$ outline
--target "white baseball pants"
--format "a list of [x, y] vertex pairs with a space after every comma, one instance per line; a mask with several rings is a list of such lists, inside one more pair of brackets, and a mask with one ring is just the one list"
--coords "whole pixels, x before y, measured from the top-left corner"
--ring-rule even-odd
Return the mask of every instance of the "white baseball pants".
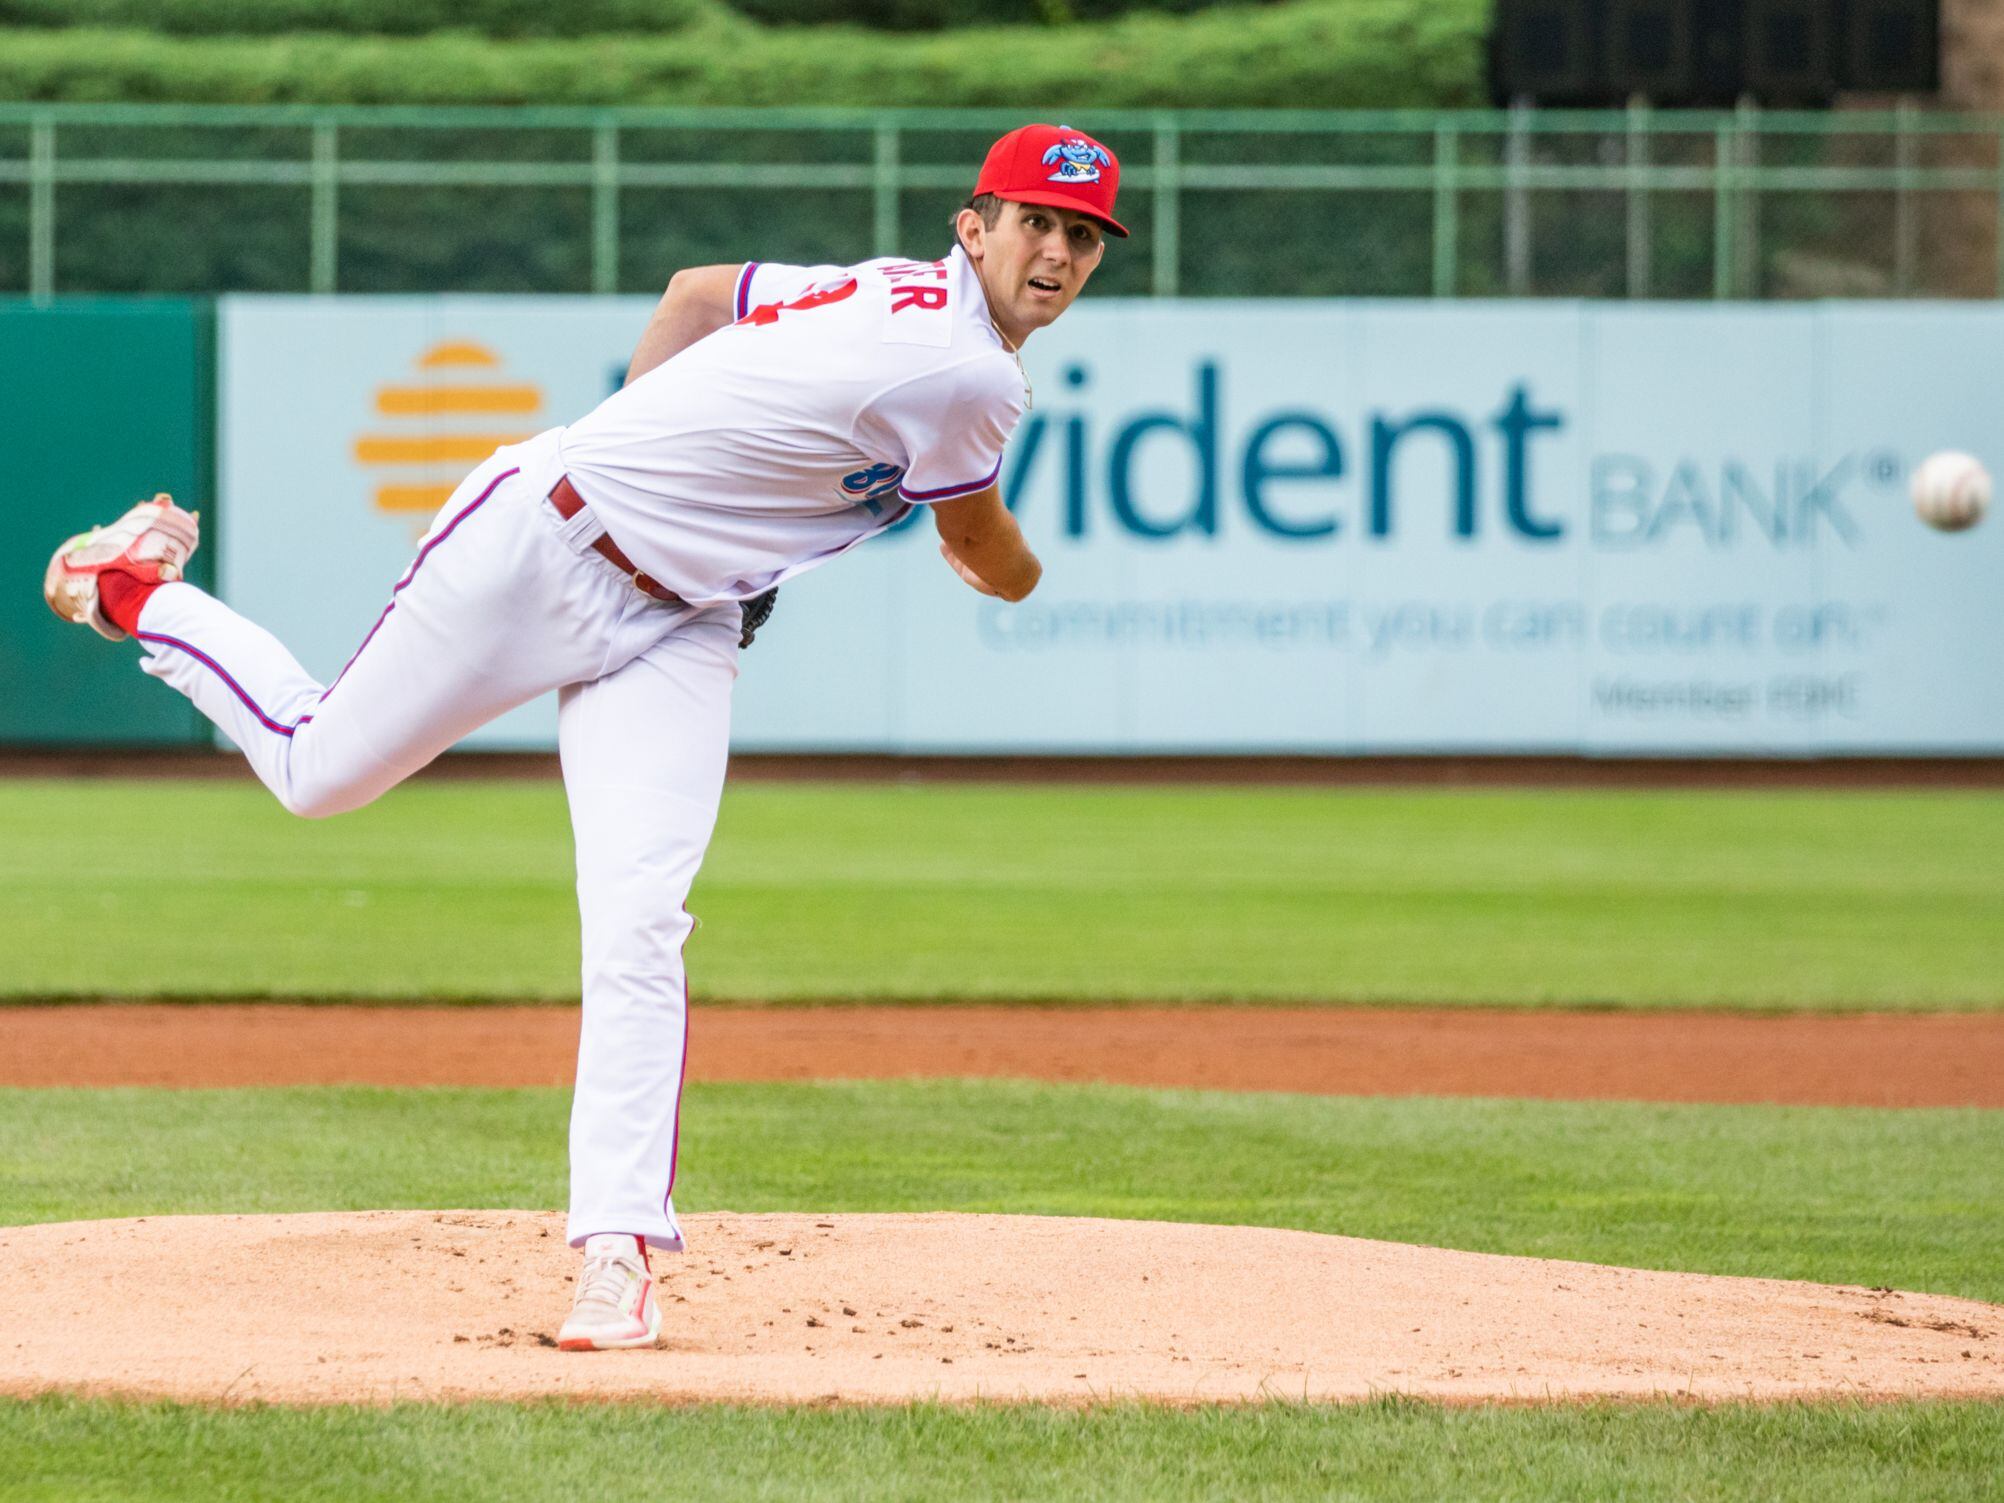
[[662, 1250], [682, 1246], [672, 1203], [688, 1007], [682, 950], [693, 924], [683, 904], [712, 833], [726, 766], [730, 694], [736, 671], [739, 606], [676, 607], [649, 598], [589, 546], [602, 532], [587, 509], [565, 522], [546, 499], [562, 473], [555, 430], [499, 452], [467, 478], [442, 509], [381, 617], [332, 686], [319, 685], [272, 635], [192, 585], [170, 584], [153, 593], [138, 622], [145, 671], [183, 692], [242, 749], [259, 777], [291, 812], [316, 818], [364, 806], [478, 726], [546, 691], [559, 690], [559, 749], [574, 831], [583, 940], [583, 1016], [570, 1138], [570, 1242], [601, 1232], [637, 1233]]

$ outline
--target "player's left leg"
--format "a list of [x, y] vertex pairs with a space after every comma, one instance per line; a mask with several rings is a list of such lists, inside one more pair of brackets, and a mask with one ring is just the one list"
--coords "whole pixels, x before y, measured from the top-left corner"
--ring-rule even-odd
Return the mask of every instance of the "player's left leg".
[[[687, 612], [651, 599], [589, 546], [590, 515], [563, 518], [547, 498], [562, 472], [558, 429], [500, 450], [468, 475], [438, 515], [386, 607], [343, 672], [325, 686], [270, 632], [177, 575], [196, 544], [193, 516], [150, 502], [59, 550], [45, 579], [45, 596], [60, 615], [142, 643], [144, 671], [183, 693], [244, 753], [252, 769], [289, 811], [318, 818], [363, 806], [479, 726], [545, 692], [598, 675], [653, 642]], [[315, 562], [308, 550], [296, 562], [305, 589]]]
[[736, 672], [740, 612], [731, 604], [689, 616], [642, 654], [603, 678], [565, 688], [560, 695], [559, 742], [575, 837], [583, 947], [583, 1017], [570, 1143], [571, 1181], [569, 1240], [595, 1254], [607, 1233], [640, 1238], [655, 1249], [680, 1250], [681, 1235], [672, 1204], [687, 1027], [683, 948], [693, 924], [684, 904], [714, 827], [727, 759], [730, 695]]

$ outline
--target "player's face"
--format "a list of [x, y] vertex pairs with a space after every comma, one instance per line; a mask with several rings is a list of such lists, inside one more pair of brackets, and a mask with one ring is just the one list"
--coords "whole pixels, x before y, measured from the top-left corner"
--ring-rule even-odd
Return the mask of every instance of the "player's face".
[[976, 265], [998, 328], [1011, 343], [1020, 344], [1030, 333], [1051, 323], [1070, 305], [1097, 266], [1105, 250], [1101, 226], [1091, 218], [1065, 209], [1006, 202], [993, 229], [982, 225], [978, 214], [966, 213], [962, 239]]

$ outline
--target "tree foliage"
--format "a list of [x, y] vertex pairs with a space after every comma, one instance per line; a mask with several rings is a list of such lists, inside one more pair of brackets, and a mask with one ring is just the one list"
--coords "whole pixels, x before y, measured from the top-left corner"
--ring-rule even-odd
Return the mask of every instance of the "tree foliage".
[[[671, 35], [490, 36], [458, 31], [402, 36], [291, 32], [277, 35], [183, 36], [133, 29], [0, 29], [0, 100], [356, 103], [999, 106], [1044, 109], [1102, 107], [1428, 107], [1480, 103], [1486, 0], [1295, 0], [1275, 5], [1218, 8], [1186, 18], [1147, 13], [1069, 26], [983, 27], [920, 35], [888, 35], [855, 27], [758, 27], [701, 0], [579, 0], [592, 13], [636, 12], [649, 4], [681, 18]], [[467, 14], [528, 12], [527, 0], [478, 0]], [[336, 4], [388, 8], [384, 0], [271, 0], [303, 9]], [[78, 8], [111, 10], [134, 0], [81, 0]], [[442, 0], [398, 0], [418, 13]], [[56, 0], [0, 0], [17, 10]], [[153, 0], [164, 12], [197, 0]]]
[[296, 33], [408, 36], [450, 30], [499, 38], [534, 36], [569, 37], [607, 33], [674, 33], [695, 24], [748, 26], [723, 0], [570, 0], [560, 8], [539, 0], [0, 0], [0, 27], [144, 31], [169, 36], [265, 37]]

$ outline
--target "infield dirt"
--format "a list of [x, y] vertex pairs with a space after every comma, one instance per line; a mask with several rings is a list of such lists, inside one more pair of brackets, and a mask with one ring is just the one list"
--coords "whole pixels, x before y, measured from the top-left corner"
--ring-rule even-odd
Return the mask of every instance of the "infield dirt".
[[519, 1211], [385, 1211], [53, 1224], [0, 1230], [0, 1393], [58, 1390], [209, 1400], [315, 1403], [562, 1396], [751, 1401], [1070, 1400], [1140, 1397], [1176, 1402], [1412, 1394], [1452, 1400], [1531, 1400], [1672, 1394], [1704, 1399], [2004, 1395], [2004, 1307], [1933, 1295], [1627, 1269], [1431, 1249], [1285, 1230], [1122, 1221], [964, 1215], [701, 1215], [688, 1218], [689, 1253], [656, 1257], [666, 1325], [661, 1349], [580, 1355], [553, 1349], [574, 1261], [557, 1215]]
[[[991, 1077], [1230, 1090], [1813, 1105], [2004, 1107], [2004, 1014], [1734, 1017], [1715, 1013], [1563, 1013], [1462, 1009], [900, 1007], [732, 1008], [698, 1003], [691, 1011], [689, 1077], [702, 1081]], [[375, 1007], [263, 1004], [108, 1004], [0, 1009], [0, 1085], [217, 1087], [346, 1083], [502, 1087], [571, 1084], [579, 1015], [569, 1007]]]

